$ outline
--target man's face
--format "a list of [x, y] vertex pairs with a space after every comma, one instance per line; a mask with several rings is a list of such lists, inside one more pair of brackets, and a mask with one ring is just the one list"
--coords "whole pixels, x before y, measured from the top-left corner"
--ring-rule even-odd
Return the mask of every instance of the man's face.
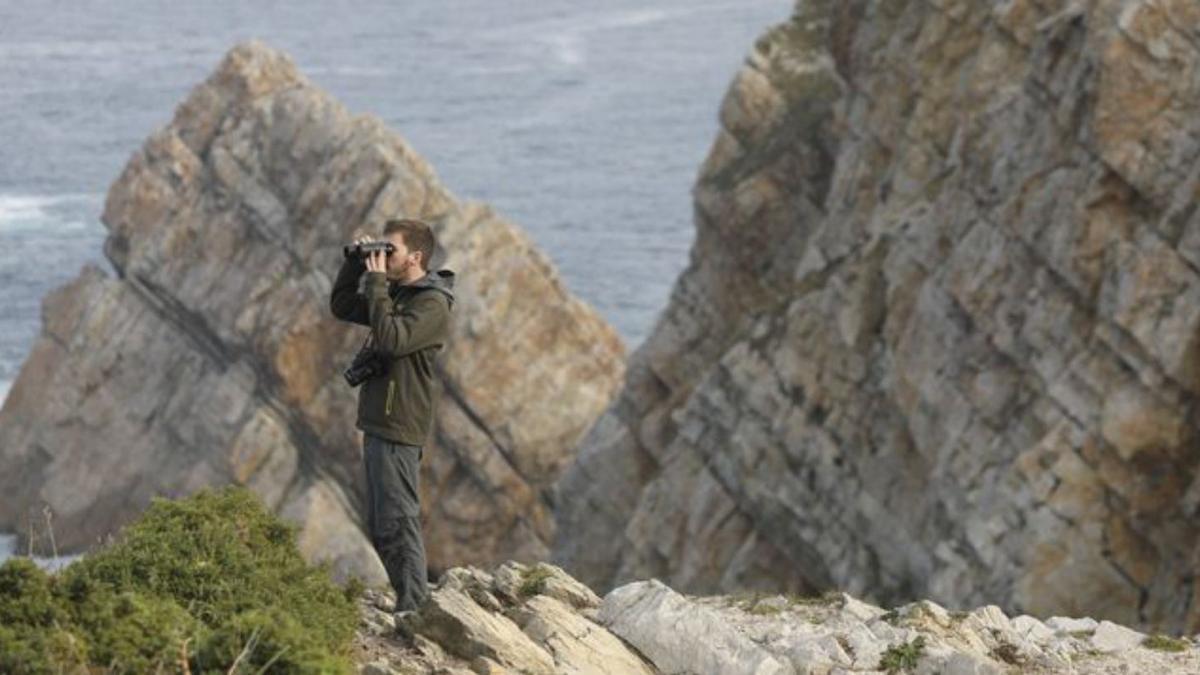
[[420, 262], [420, 253], [409, 250], [404, 242], [402, 233], [396, 232], [386, 236], [387, 241], [392, 243], [395, 249], [387, 258], [387, 278], [392, 279], [400, 279], [405, 277], [409, 270], [419, 268]]

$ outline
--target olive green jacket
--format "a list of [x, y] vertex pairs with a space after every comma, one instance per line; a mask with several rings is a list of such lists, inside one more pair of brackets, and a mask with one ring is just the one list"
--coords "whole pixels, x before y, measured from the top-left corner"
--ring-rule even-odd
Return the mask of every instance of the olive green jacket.
[[[430, 271], [426, 276], [409, 284], [388, 281], [383, 272], [366, 272], [362, 260], [347, 259], [341, 267], [331, 293], [331, 311], [336, 318], [370, 327], [373, 347], [386, 358], [388, 365], [387, 374], [369, 379], [360, 386], [356, 424], [359, 429], [394, 442], [423, 447], [429, 442], [436, 406], [435, 359], [448, 340], [453, 302], [454, 271], [446, 270]], [[362, 293], [358, 290], [360, 276], [366, 276]]]

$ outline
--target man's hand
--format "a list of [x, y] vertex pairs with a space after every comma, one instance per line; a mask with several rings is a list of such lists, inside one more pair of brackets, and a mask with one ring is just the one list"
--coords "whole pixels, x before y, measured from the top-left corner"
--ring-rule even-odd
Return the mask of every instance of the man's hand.
[[386, 274], [387, 268], [387, 253], [384, 251], [374, 251], [366, 257], [367, 272], [377, 271]]
[[[387, 253], [384, 251], [376, 251], [365, 256], [366, 267], [368, 272], [375, 271], [386, 273], [387, 269]], [[358, 245], [369, 243], [373, 241], [370, 237], [361, 237], [355, 240], [355, 244]]]

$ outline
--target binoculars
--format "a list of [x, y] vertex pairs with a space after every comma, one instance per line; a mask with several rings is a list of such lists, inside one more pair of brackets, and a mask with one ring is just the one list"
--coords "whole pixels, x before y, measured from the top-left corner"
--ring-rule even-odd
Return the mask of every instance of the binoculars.
[[359, 244], [347, 245], [343, 247], [343, 253], [345, 258], [364, 258], [377, 251], [383, 251], [390, 254], [395, 251], [395, 247], [392, 243], [385, 241], [378, 241]]
[[342, 373], [350, 387], [356, 387], [366, 380], [385, 374], [388, 370], [388, 364], [379, 354], [369, 347], [364, 347], [355, 355], [352, 364]]

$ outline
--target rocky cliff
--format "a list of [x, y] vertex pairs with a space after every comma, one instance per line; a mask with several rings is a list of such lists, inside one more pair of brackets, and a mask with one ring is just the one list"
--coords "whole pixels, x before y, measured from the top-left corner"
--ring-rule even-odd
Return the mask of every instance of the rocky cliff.
[[1124, 1], [808, 0], [757, 42], [721, 105], [721, 129], [694, 187], [696, 237], [690, 261], [651, 337], [632, 355], [621, 397], [592, 429], [558, 489], [575, 497], [560, 508], [555, 561], [601, 591], [627, 580], [656, 576], [685, 591], [707, 593], [736, 588], [813, 589], [839, 587], [889, 604], [925, 597], [957, 607], [996, 603], [1017, 614], [1085, 614], [1162, 631], [1200, 628], [1200, 483], [1196, 407], [1200, 384], [1200, 119], [1200, 5], [1186, 0]]
[[1007, 616], [994, 605], [954, 613], [925, 600], [886, 610], [837, 591], [815, 596], [785, 594], [685, 595], [654, 579], [631, 582], [600, 597], [556, 566], [540, 563], [531, 567], [510, 561], [488, 571], [473, 567], [453, 568], [443, 575], [431, 593], [430, 602], [414, 613], [393, 615], [390, 592], [369, 591], [361, 603], [362, 617], [354, 648], [361, 675], [505, 675], [509, 674], [642, 675], [685, 673], [696, 675], [810, 675], [911, 672], [950, 675], [1000, 675], [1004, 673], [1195, 673], [1200, 666], [1200, 649], [1193, 640], [1144, 635], [1117, 624], [1090, 618]]
[[553, 534], [549, 487], [581, 435], [609, 402], [622, 376], [624, 347], [615, 332], [565, 290], [552, 266], [520, 230], [480, 204], [459, 203], [414, 150], [373, 116], [354, 116], [304, 78], [286, 56], [254, 42], [232, 49], [209, 79], [193, 90], [170, 121], [135, 153], [108, 193], [102, 220], [110, 232], [104, 248], [117, 276], [91, 266], [43, 301], [43, 330], [0, 412], [0, 530], [27, 532], [31, 513], [42, 531], [42, 509], [48, 505], [59, 552], [80, 550], [141, 512], [152, 495], [177, 496], [208, 485], [246, 484], [283, 515], [302, 525], [301, 548], [312, 558], [332, 561], [337, 571], [379, 580], [383, 572], [360, 527], [364, 486], [354, 414], [356, 395], [340, 375], [364, 337], [364, 329], [337, 322], [329, 313], [329, 291], [346, 243], [356, 231], [379, 232], [387, 217], [418, 217], [433, 223], [445, 256], [432, 262], [459, 273], [452, 341], [440, 357], [441, 388], [433, 446], [425, 448], [421, 483], [429, 567], [543, 557]]

